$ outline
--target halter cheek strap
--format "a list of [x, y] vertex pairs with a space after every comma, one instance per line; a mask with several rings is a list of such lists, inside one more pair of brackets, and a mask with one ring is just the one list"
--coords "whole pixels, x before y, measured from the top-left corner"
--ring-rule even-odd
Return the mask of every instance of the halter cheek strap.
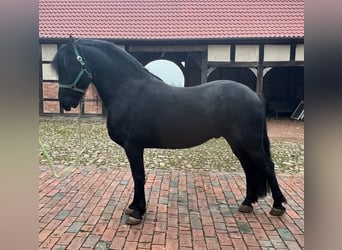
[[79, 53], [77, 49], [76, 45], [74, 45], [74, 50], [76, 57], [77, 61], [81, 64], [81, 69], [79, 73], [75, 79], [71, 84], [59, 84], [59, 88], [62, 88], [71, 89], [78, 92], [84, 93], [87, 91], [77, 87], [77, 84], [82, 76], [86, 73], [89, 79], [93, 81], [93, 77], [91, 73], [88, 69], [85, 63]]

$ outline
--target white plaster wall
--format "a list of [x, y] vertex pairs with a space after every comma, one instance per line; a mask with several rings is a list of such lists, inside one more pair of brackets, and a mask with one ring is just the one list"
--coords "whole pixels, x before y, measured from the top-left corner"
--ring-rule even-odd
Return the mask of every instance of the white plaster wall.
[[211, 62], [230, 62], [230, 45], [208, 45], [208, 61]]
[[57, 51], [57, 45], [55, 44], [42, 44], [41, 47], [42, 61], [52, 61]]
[[298, 61], [304, 61], [304, 44], [300, 44], [296, 46], [295, 60]]
[[42, 74], [43, 80], [58, 80], [58, 77], [54, 70], [52, 68], [50, 63], [45, 63], [43, 64], [42, 65]]
[[236, 45], [235, 50], [235, 61], [238, 62], [258, 62], [259, 58], [259, 45]]
[[290, 59], [290, 45], [265, 45], [264, 48], [264, 61], [289, 61]]

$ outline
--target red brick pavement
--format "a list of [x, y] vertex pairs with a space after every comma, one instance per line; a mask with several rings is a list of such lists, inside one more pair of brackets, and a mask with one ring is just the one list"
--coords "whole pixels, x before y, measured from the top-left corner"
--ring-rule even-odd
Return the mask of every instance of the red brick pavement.
[[269, 214], [272, 199], [267, 197], [254, 206], [254, 214], [243, 214], [238, 212], [238, 206], [245, 195], [245, 186], [244, 175], [238, 172], [228, 173], [218, 172], [163, 170], [146, 170], [148, 178], [145, 187], [148, 206], [146, 215], [141, 225], [129, 226], [124, 223], [126, 217], [123, 213], [132, 198], [133, 182], [129, 169], [117, 168], [110, 169], [90, 167], [80, 167], [62, 179], [54, 179], [47, 167], [40, 167], [39, 184], [39, 237], [40, 249], [201, 249], [304, 249], [304, 174], [284, 175], [278, 175], [279, 182], [288, 200], [287, 211], [282, 217], [274, 217]]

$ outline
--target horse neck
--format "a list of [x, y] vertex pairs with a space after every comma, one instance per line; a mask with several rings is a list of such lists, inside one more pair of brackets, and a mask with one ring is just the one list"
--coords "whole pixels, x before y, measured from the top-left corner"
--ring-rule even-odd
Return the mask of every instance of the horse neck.
[[102, 100], [106, 106], [115, 101], [119, 102], [121, 98], [125, 98], [125, 94], [133, 93], [134, 91], [139, 89], [139, 83], [141, 86], [141, 80], [144, 79], [148, 80], [153, 78], [140, 64], [120, 53], [109, 54], [103, 50], [98, 48], [94, 49], [92, 47], [89, 51], [89, 56], [86, 58], [90, 65], [94, 75], [94, 80], [93, 82]]

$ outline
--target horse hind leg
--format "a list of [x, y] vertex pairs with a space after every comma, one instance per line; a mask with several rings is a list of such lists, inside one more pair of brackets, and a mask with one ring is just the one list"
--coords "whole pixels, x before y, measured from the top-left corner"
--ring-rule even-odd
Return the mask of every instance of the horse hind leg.
[[270, 141], [267, 135], [267, 125], [265, 120], [264, 125], [264, 129], [263, 144], [264, 150], [266, 154], [266, 159], [269, 163], [269, 165], [271, 169], [271, 175], [275, 183], [274, 186], [278, 189], [279, 189], [278, 194], [280, 192], [279, 198], [274, 199], [274, 203], [272, 209], [270, 213], [272, 215], [278, 216], [283, 214], [284, 213], [286, 209], [285, 208], [281, 203], [286, 202], [286, 199], [282, 193], [281, 193], [277, 179], [275, 175], [274, 166], [274, 164], [272, 160], [270, 145]]
[[260, 148], [249, 152], [249, 155], [252, 160], [253, 161], [255, 166], [258, 170], [256, 170], [264, 175], [267, 181], [272, 193], [272, 197], [274, 201], [273, 206], [270, 212], [271, 215], [278, 216], [283, 215], [286, 210], [282, 203], [287, 201], [286, 200], [280, 189], [275, 173], [274, 164], [268, 155], [263, 148]]
[[239, 207], [239, 211], [245, 213], [249, 213], [253, 211], [253, 205], [251, 205], [259, 200], [257, 199], [266, 195], [269, 189], [266, 177], [254, 166], [253, 162], [243, 148], [234, 146], [231, 145], [232, 150], [239, 160], [245, 173], [246, 181], [246, 196], [244, 200]]

